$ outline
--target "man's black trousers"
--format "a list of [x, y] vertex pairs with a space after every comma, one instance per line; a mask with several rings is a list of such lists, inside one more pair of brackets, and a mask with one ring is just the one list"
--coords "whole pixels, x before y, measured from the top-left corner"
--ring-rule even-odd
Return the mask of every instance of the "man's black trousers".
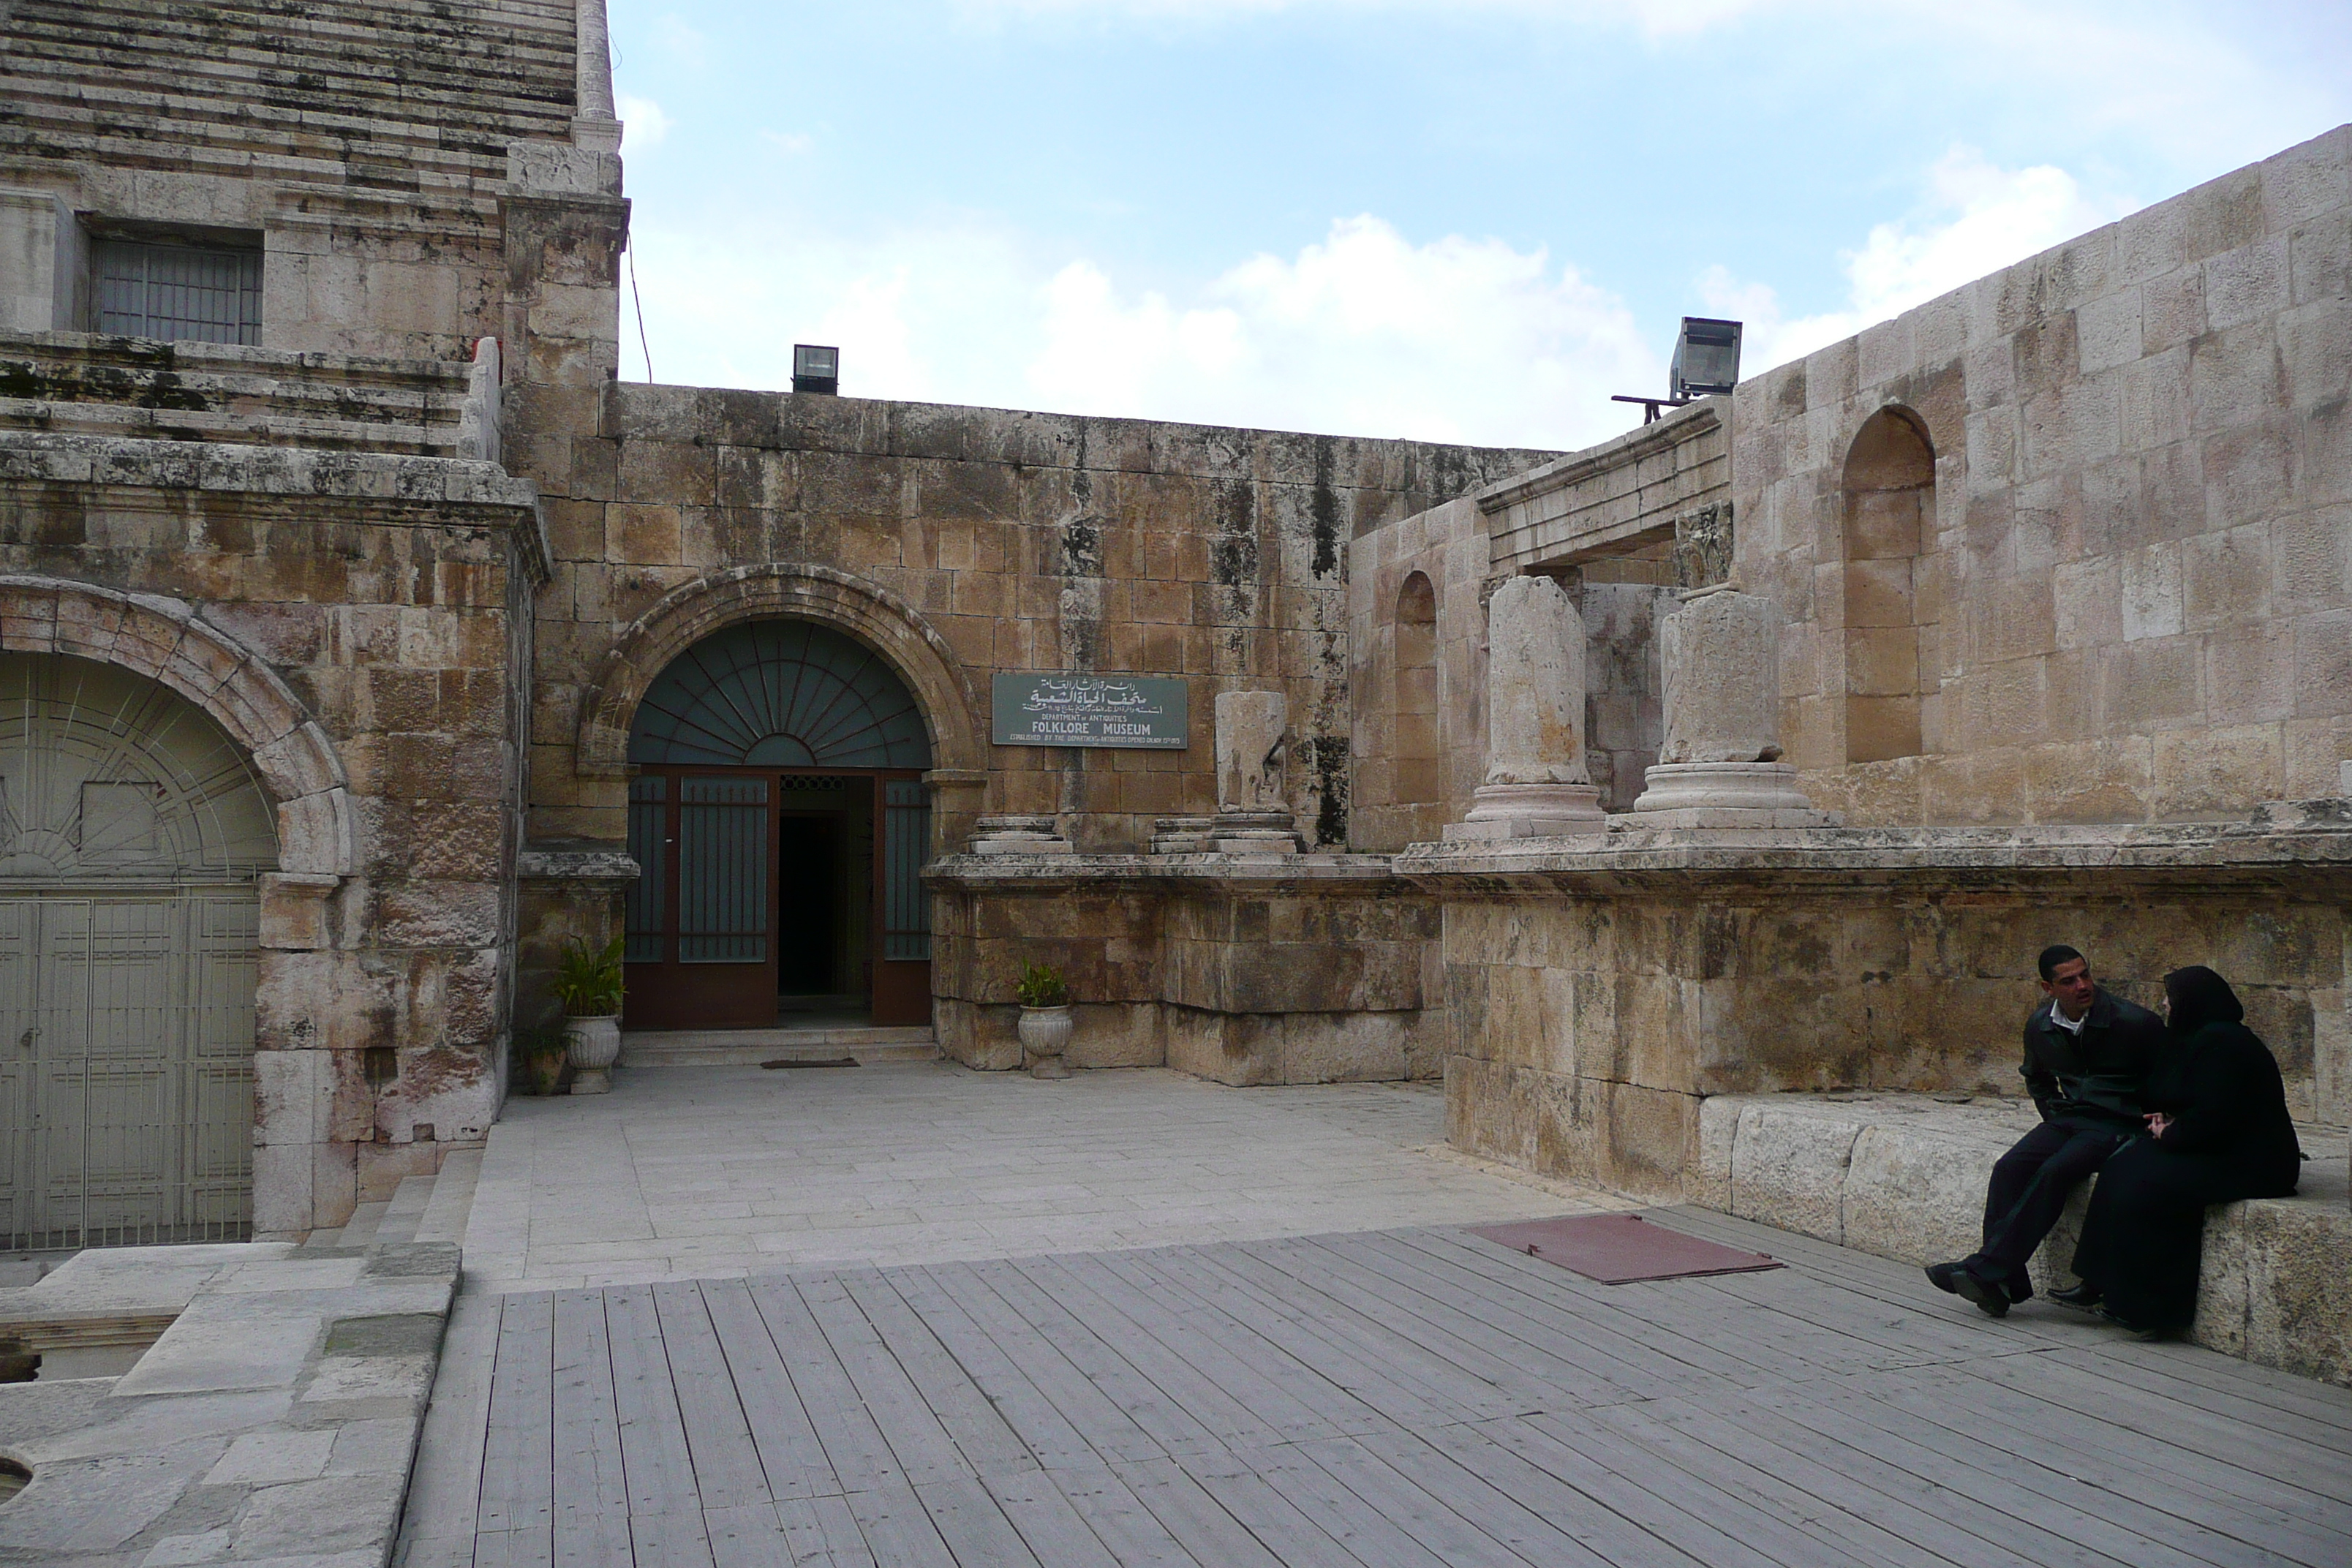
[[1965, 1267], [1982, 1282], [2004, 1289], [2012, 1300], [2024, 1300], [2033, 1294], [2025, 1265], [2058, 1219], [2073, 1189], [2102, 1167], [2133, 1133], [2119, 1124], [2085, 1121], [2063, 1120], [2044, 1122], [2032, 1130], [1996, 1163], [1989, 1185], [1981, 1250], [1966, 1261]]

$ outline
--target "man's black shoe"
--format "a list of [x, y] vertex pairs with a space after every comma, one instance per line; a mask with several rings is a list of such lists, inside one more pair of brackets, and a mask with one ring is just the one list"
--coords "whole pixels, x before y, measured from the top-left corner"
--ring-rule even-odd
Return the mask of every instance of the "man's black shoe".
[[2044, 1293], [2050, 1301], [2067, 1308], [2086, 1311], [2097, 1310], [2103, 1295], [2096, 1286], [2086, 1281], [2069, 1288], [2050, 1289]]
[[1948, 1293], [1957, 1293], [1956, 1278], [1962, 1270], [1962, 1265], [1958, 1262], [1944, 1262], [1927, 1266], [1925, 1272], [1929, 1282], [1940, 1290]]
[[2009, 1295], [2000, 1288], [1985, 1284], [1966, 1269], [1961, 1268], [1953, 1275], [1953, 1287], [1956, 1292], [1992, 1318], [2006, 1317], [2011, 1304]]
[[2179, 1330], [2151, 1325], [2123, 1316], [2104, 1306], [2094, 1309], [2099, 1318], [2130, 1333], [2136, 1340], [2143, 1342], [2156, 1342], [2176, 1337]]

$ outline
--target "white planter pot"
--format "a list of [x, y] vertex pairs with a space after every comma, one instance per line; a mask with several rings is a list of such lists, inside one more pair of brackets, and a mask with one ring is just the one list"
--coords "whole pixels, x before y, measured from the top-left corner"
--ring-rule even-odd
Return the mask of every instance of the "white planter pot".
[[1047, 1007], [1023, 1006], [1016, 1028], [1033, 1077], [1049, 1079], [1067, 1077], [1069, 1070], [1063, 1058], [1075, 1030], [1075, 1020], [1068, 1005]]
[[576, 1074], [571, 1091], [574, 1095], [604, 1093], [610, 1090], [609, 1071], [619, 1053], [621, 1040], [619, 1016], [571, 1018], [566, 1024], [567, 1056]]

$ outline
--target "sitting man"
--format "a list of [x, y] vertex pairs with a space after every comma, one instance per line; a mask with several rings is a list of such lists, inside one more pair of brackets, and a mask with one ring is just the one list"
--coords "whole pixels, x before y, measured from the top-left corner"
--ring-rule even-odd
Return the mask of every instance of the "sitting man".
[[1965, 1259], [1930, 1265], [1927, 1276], [1940, 1289], [1959, 1294], [1994, 1318], [2033, 1295], [2026, 1263], [2054, 1225], [2070, 1194], [2142, 1127], [2140, 1086], [2164, 1035], [2158, 1016], [2095, 986], [2086, 960], [2071, 946], [2053, 945], [2040, 952], [2038, 966], [2047, 1000], [2024, 1025], [2022, 1075], [2044, 1119], [1998, 1161], [1989, 1184], [1981, 1249]]

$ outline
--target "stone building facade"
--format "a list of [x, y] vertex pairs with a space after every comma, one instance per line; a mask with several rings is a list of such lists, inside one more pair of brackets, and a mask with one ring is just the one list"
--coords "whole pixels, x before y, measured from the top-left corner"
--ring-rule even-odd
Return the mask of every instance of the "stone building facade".
[[[782, 1024], [796, 1005], [919, 1025], [972, 1066], [1017, 1067], [1013, 981], [1029, 962], [1061, 968], [1079, 1003], [1078, 1065], [1163, 1064], [1236, 1084], [1444, 1076], [1457, 1142], [1550, 1170], [1679, 1191], [1707, 1095], [1790, 1087], [1995, 1085], [2034, 943], [2085, 936], [2128, 989], [2195, 957], [2242, 975], [2308, 1109], [2345, 1113], [2344, 824], [2322, 805], [2352, 744], [2346, 422], [2348, 132], [2334, 132], [1585, 453], [1514, 451], [621, 382], [616, 275], [629, 225], [599, 0], [343, 3], [17, 0], [0, 16], [0, 953], [26, 981], [0, 1006], [43, 1070], [0, 1066], [0, 1233], [47, 1238], [302, 1232], [487, 1131], [505, 1097], [513, 1034], [552, 1016], [548, 973], [565, 941], [625, 942], [632, 1033]], [[1553, 710], [1580, 715], [1543, 788], [1591, 803], [1571, 820], [1521, 812], [1490, 763], [1490, 601], [1530, 574], [1581, 630]], [[1727, 588], [1772, 607], [1778, 743], [1709, 761], [1671, 734], [1686, 600]], [[1000, 744], [998, 706], [1043, 681], [1182, 695], [1190, 716], [1164, 744]], [[1662, 765], [1738, 770], [1789, 807], [1769, 822], [1658, 810]], [[155, 1020], [139, 1102], [104, 1099], [90, 1043], [137, 1032], [80, 980], [101, 970]], [[152, 918], [149, 960], [80, 961], [45, 933]], [[62, 1107], [107, 1130], [121, 1169], [71, 1163], [30, 1133]]]

